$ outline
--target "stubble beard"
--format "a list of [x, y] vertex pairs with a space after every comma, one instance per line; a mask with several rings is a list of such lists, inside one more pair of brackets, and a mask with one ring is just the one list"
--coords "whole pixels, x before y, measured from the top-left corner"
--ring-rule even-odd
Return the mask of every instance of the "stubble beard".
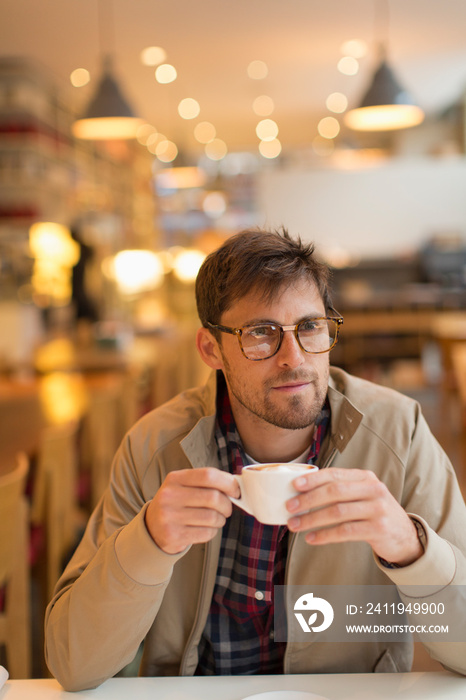
[[[278, 376], [265, 382], [261, 394], [255, 394], [244, 384], [233, 381], [229, 366], [225, 362], [225, 375], [229, 390], [239, 404], [245, 409], [258, 418], [276, 427], [289, 430], [299, 430], [308, 428], [315, 424], [325, 402], [328, 382], [328, 370], [325, 378], [308, 372], [291, 370], [285, 371]], [[315, 395], [310, 403], [306, 395], [294, 394], [288, 397], [283, 396], [280, 402], [273, 400], [274, 386], [299, 381], [312, 383]]]

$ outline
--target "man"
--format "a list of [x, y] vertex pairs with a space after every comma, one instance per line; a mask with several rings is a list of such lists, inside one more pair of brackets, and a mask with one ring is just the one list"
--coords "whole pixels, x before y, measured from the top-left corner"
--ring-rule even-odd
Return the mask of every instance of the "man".
[[[247, 231], [234, 236], [206, 259], [197, 277], [196, 296], [202, 326], [196, 338], [201, 358], [215, 371], [205, 387], [187, 392], [143, 417], [126, 436], [116, 456], [109, 486], [91, 518], [81, 544], [60, 580], [46, 615], [46, 653], [50, 670], [68, 690], [96, 686], [131, 661], [144, 640], [141, 672], [145, 675], [402, 671], [410, 669], [413, 648], [408, 642], [335, 644], [274, 642], [274, 585], [397, 585], [402, 593], [405, 587], [430, 584], [437, 592], [446, 588], [461, 616], [465, 605], [457, 592], [466, 581], [466, 509], [449, 461], [432, 436], [414, 400], [353, 377], [329, 365], [329, 352], [335, 343], [342, 320], [330, 304], [327, 268], [315, 259], [312, 247], [279, 232]], [[294, 481], [299, 495], [286, 503], [291, 516], [286, 526], [265, 526], [230, 503], [240, 493], [234, 476], [246, 463], [301, 461], [317, 464], [320, 469]], [[422, 639], [433, 655], [455, 671], [466, 672], [465, 644], [440, 644], [427, 637]]]

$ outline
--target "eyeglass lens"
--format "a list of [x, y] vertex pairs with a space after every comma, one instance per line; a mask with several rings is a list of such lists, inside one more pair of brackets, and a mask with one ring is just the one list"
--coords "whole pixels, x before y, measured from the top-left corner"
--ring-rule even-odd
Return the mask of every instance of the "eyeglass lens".
[[[281, 338], [281, 326], [270, 324], [264, 324], [243, 329], [241, 340], [244, 353], [248, 359], [265, 359], [271, 356], [277, 351]], [[298, 325], [298, 336], [300, 344], [305, 351], [311, 353], [327, 352], [335, 342], [337, 331], [337, 324], [334, 320], [320, 319], [313, 319], [305, 321]]]

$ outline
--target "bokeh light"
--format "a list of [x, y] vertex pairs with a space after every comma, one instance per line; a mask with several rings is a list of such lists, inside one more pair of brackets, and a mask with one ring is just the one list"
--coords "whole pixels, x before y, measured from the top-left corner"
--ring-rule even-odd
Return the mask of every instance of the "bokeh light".
[[163, 134], [158, 132], [153, 132], [147, 139], [146, 146], [149, 152], [155, 155], [157, 146], [161, 141], [167, 141], [167, 137]]
[[158, 66], [155, 72], [155, 76], [157, 81], [162, 84], [167, 84], [172, 82], [176, 80], [177, 76], [177, 72], [174, 66], [170, 64], [165, 63]]
[[329, 95], [326, 102], [327, 109], [332, 112], [337, 113], [343, 113], [347, 108], [348, 104], [348, 100], [346, 96], [342, 93], [338, 92], [334, 92]]
[[254, 99], [253, 106], [253, 112], [259, 116], [268, 116], [273, 113], [275, 105], [271, 97], [267, 95], [261, 95]]
[[141, 125], [138, 129], [136, 133], [136, 137], [138, 141], [141, 145], [147, 145], [148, 139], [150, 136], [156, 133], [156, 128], [147, 123]]
[[226, 143], [222, 140], [217, 138], [206, 144], [205, 149], [205, 153], [207, 157], [211, 160], [217, 161], [223, 159], [226, 155], [228, 151]]
[[340, 48], [341, 54], [344, 56], [349, 56], [358, 59], [363, 58], [367, 53], [367, 43], [362, 40], [348, 40], [343, 43]]
[[88, 70], [83, 68], [74, 69], [70, 75], [70, 80], [71, 84], [75, 87], [80, 87], [84, 86], [89, 83], [90, 79], [90, 74]]
[[339, 134], [340, 130], [340, 125], [337, 119], [333, 117], [325, 117], [319, 121], [317, 129], [320, 136], [326, 139], [333, 139]]
[[216, 134], [216, 130], [213, 124], [207, 121], [204, 121], [197, 124], [194, 130], [194, 135], [196, 139], [199, 143], [206, 144], [214, 140]]
[[225, 213], [227, 206], [225, 195], [221, 192], [213, 191], [206, 194], [203, 200], [202, 206], [203, 210], [209, 218], [219, 218]]
[[144, 291], [157, 288], [162, 284], [164, 275], [163, 265], [155, 252], [147, 250], [124, 250], [117, 253], [113, 259], [113, 275], [120, 290], [124, 293], [129, 294], [140, 293]]
[[206, 256], [203, 252], [195, 249], [182, 249], [175, 257], [173, 269], [173, 272], [176, 278], [183, 282], [188, 283], [194, 282], [197, 276], [199, 270]]
[[268, 74], [268, 69], [267, 65], [264, 61], [260, 60], [254, 60], [249, 63], [247, 70], [247, 74], [251, 79], [258, 80], [266, 78]]
[[359, 63], [356, 59], [351, 56], [345, 56], [338, 61], [337, 67], [339, 71], [343, 74], [350, 76], [358, 74], [359, 68]]
[[156, 66], [162, 63], [166, 60], [166, 51], [162, 47], [154, 46], [144, 48], [140, 55], [141, 61], [144, 65], [151, 66]]
[[278, 126], [274, 120], [268, 119], [264, 119], [259, 122], [256, 127], [256, 133], [259, 139], [263, 141], [271, 141], [277, 137], [279, 131]]
[[199, 104], [195, 99], [191, 98], [185, 98], [180, 101], [178, 108], [178, 112], [181, 117], [187, 120], [196, 118], [200, 112], [200, 108]]
[[278, 157], [281, 152], [282, 148], [281, 144], [279, 140], [275, 138], [275, 139], [267, 141], [261, 141], [259, 145], [259, 151], [262, 156], [266, 158], [271, 159]]
[[168, 163], [173, 161], [177, 157], [178, 153], [178, 149], [175, 143], [167, 139], [161, 141], [156, 145], [155, 150], [155, 154], [158, 159], [162, 162]]

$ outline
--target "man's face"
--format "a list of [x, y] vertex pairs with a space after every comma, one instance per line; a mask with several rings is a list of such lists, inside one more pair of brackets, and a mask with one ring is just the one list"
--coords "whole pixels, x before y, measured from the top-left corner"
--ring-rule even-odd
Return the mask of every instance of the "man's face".
[[[291, 430], [306, 428], [313, 425], [323, 405], [327, 390], [329, 371], [329, 353], [317, 354], [305, 353], [300, 347], [292, 331], [286, 331], [280, 348], [274, 356], [260, 361], [251, 361], [244, 357], [236, 337], [222, 332], [220, 349], [224, 372], [235, 417], [238, 424], [242, 420], [264, 421], [269, 424]], [[222, 325], [238, 328], [250, 323], [273, 322], [283, 326], [296, 324], [305, 318], [325, 316], [325, 307], [315, 284], [305, 279], [290, 287], [284, 287], [271, 302], [263, 301], [259, 292], [253, 292], [242, 298], [223, 314], [220, 321]]]

